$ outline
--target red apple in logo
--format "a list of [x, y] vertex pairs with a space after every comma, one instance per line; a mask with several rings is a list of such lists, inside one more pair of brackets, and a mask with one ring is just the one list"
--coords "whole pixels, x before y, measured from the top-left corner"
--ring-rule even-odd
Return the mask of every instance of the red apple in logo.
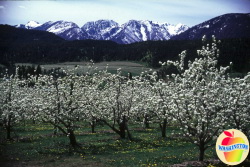
[[[234, 132], [230, 133], [229, 131], [224, 131], [224, 133], [227, 137], [222, 140], [222, 145], [224, 146], [228, 146], [236, 144], [241, 144], [245, 143], [243, 139], [240, 137], [234, 137]], [[236, 150], [231, 151], [227, 152], [224, 152], [225, 160], [226, 158], [227, 162], [238, 162], [240, 161], [244, 150], [240, 150], [238, 149]]]

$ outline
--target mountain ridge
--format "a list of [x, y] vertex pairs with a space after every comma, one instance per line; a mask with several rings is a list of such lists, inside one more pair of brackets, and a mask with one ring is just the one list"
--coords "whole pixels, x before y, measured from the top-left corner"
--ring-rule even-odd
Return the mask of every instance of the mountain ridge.
[[[120, 25], [116, 22], [112, 20], [107, 20], [101, 19], [101, 20], [86, 22], [81, 28], [73, 22], [60, 20], [61, 21], [48, 21], [43, 24], [39, 24], [39, 23], [32, 20], [33, 26], [29, 26], [30, 22], [26, 24], [21, 24], [14, 26], [18, 28], [31, 29], [51, 32], [67, 40], [82, 40], [86, 39], [101, 40], [111, 40], [118, 43], [123, 44], [128, 44], [136, 42], [140, 42], [150, 40], [169, 40], [171, 37], [187, 30], [189, 27], [185, 25], [180, 23], [176, 25], [171, 24], [167, 23], [163, 23], [161, 24], [156, 22], [145, 20], [130, 20], [124, 24]], [[34, 25], [34, 22], [38, 24]]]
[[72, 22], [60, 20], [61, 21], [48, 21], [43, 24], [33, 21], [23, 24], [16, 25], [17, 28], [30, 29], [46, 31], [51, 32], [57, 35], [66, 40], [83, 40], [87, 39], [98, 40], [110, 40], [120, 44], [129, 44], [137, 42], [149, 41], [176, 40], [200, 40], [205, 34], [209, 39], [214, 34], [218, 39], [231, 38], [250, 38], [250, 13], [230, 13], [215, 17], [194, 26], [190, 28], [185, 25], [180, 23], [175, 25], [167, 23], [160, 23], [152, 21], [146, 20], [130, 20], [125, 23], [120, 25], [116, 22], [112, 20], [103, 19], [95, 21], [90, 21], [86, 23], [81, 27], [76, 24]]
[[198, 40], [202, 38], [205, 34], [209, 39], [213, 34], [216, 38], [220, 39], [235, 38], [250, 38], [250, 13], [228, 13], [230, 14], [226, 14], [219, 16], [215, 17], [209, 20], [205, 21], [190, 28], [186, 31], [180, 34], [173, 37], [172, 39], [175, 40]]

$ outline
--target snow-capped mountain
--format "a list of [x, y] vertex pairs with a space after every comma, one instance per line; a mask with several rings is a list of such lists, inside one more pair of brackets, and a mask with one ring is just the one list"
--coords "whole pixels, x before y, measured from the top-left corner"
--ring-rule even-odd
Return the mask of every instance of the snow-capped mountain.
[[87, 37], [87, 35], [82, 29], [78, 27], [78, 25], [72, 22], [64, 21], [57, 21], [55, 22], [49, 21], [33, 29], [38, 30], [39, 30], [51, 32], [65, 39], [70, 40], [78, 40], [83, 39]]
[[42, 24], [37, 23], [39, 22], [34, 21], [30, 21], [25, 25], [26, 29], [33, 29], [41, 25]]
[[183, 40], [188, 40], [201, 39], [205, 34], [210, 39], [212, 35], [216, 35], [214, 36], [219, 39], [232, 38], [250, 38], [250, 14], [239, 14], [233, 13], [235, 14], [227, 14], [219, 16], [192, 27], [183, 33], [179, 35], [173, 37], [172, 39]]
[[67, 40], [80, 40], [84, 39], [105, 40], [110, 40], [114, 41], [118, 43], [125, 44], [150, 40], [169, 40], [172, 36], [182, 33], [189, 28], [185, 25], [181, 24], [173, 25], [167, 23], [161, 24], [151, 21], [143, 21], [131, 20], [124, 24], [120, 25], [116, 22], [112, 20], [98, 20], [96, 21], [88, 22], [81, 27], [81, 28], [76, 24], [72, 22], [64, 21], [58, 21], [54, 22], [50, 21], [40, 25], [34, 21], [30, 22], [24, 26], [21, 25], [15, 26], [19, 28], [32, 29], [46, 31], [51, 32]]
[[119, 27], [119, 24], [112, 20], [100, 20], [96, 21], [88, 22], [82, 26], [82, 30], [86, 32], [88, 34], [88, 38], [93, 39], [102, 40], [106, 40], [107, 36], [106, 36], [103, 34], [109, 33], [111, 29]]
[[89, 22], [85, 24], [82, 26], [82, 30], [88, 34], [88, 39], [103, 40], [110, 40], [114, 41], [118, 43], [125, 44], [150, 40], [169, 40], [171, 37], [187, 30], [189, 28], [185, 25], [181, 24], [174, 25], [168, 24], [161, 24], [151, 21], [143, 21], [131, 20], [124, 24], [120, 26], [118, 23], [112, 20], [100, 20], [93, 22]]
[[25, 24], [20, 24], [15, 26], [18, 28], [31, 29], [33, 29], [41, 25], [42, 24], [37, 23], [39, 22], [33, 21], [29, 21], [28, 23], [24, 25]]
[[156, 22], [150, 21], [144, 21], [130, 20], [130, 21], [122, 25], [120, 29], [117, 29], [116, 34], [110, 39], [118, 43], [123, 43], [127, 44], [136, 42], [152, 40], [156, 41], [157, 40], [169, 40], [171, 37], [187, 30], [189, 28], [185, 25], [181, 24], [174, 25], [168, 24], [160, 24]]
[[[168, 24], [168, 25], [173, 27], [176, 31], [177, 32], [169, 32], [168, 29], [172, 29], [165, 24], [161, 24], [151, 21], [143, 21], [131, 20], [126, 23], [120, 26], [117, 24], [110, 26], [103, 31], [101, 33], [104, 40], [111, 40], [117, 42], [117, 43], [126, 44], [137, 42], [152, 40], [167, 40], [171, 38], [172, 36], [177, 34], [186, 30], [188, 27], [184, 25], [180, 24], [176, 25], [183, 29], [177, 29], [175, 25], [172, 25]], [[184, 30], [183, 27], [187, 28]]]
[[110, 39], [118, 43], [123, 43], [127, 44], [137, 42], [151, 40], [166, 40], [170, 39], [170, 35], [168, 31], [165, 30], [167, 29], [162, 29], [162, 27], [158, 24], [151, 21], [144, 21], [130, 20], [130, 21], [124, 24], [118, 29], [117, 28], [114, 34]]
[[165, 29], [167, 30], [165, 31], [168, 31], [171, 37], [179, 34], [187, 30], [188, 28], [189, 30], [189, 27], [180, 23], [176, 25], [170, 24], [168, 23], [166, 23], [161, 26]]

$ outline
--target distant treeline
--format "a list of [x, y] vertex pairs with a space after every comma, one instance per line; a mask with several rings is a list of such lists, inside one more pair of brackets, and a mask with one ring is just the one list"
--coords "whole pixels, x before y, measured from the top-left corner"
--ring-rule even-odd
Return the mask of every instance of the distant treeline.
[[[131, 61], [143, 61], [151, 67], [159, 67], [159, 61], [176, 60], [178, 56], [183, 50], [187, 50], [187, 55], [186, 62], [197, 57], [196, 50], [202, 47], [202, 40], [189, 40], [183, 41], [179, 40], [157, 41], [149, 41], [125, 45], [121, 45], [111, 41], [98, 41], [92, 40], [70, 41], [66, 41], [51, 33], [41, 31], [18, 29], [10, 26], [0, 25], [0, 64], [1, 64], [7, 67], [12, 65], [15, 63], [29, 63], [44, 64], [72, 61], [87, 61], [92, 60], [96, 62], [105, 61], [126, 60]], [[246, 72], [250, 71], [250, 39], [226, 39], [221, 41], [218, 47], [220, 50], [219, 65], [226, 66], [232, 61], [234, 65], [232, 69], [236, 72]]]

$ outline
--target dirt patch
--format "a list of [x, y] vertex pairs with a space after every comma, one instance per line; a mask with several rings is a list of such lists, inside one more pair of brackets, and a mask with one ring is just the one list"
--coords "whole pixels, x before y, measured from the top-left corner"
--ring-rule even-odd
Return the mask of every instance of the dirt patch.
[[107, 165], [105, 163], [105, 165], [99, 162], [98, 162], [87, 160], [81, 159], [83, 158], [70, 157], [70, 158], [52, 159], [46, 159], [38, 161], [34, 160], [35, 161], [16, 161], [0, 162], [0, 166], [3, 167], [82, 167], [80, 166], [89, 167], [103, 167]]
[[169, 166], [172, 167], [206, 167], [210, 164], [215, 165], [220, 163], [220, 161], [218, 160], [209, 160], [205, 161], [202, 161], [204, 162], [198, 161], [190, 161], [184, 162], [180, 164], [176, 164]]

